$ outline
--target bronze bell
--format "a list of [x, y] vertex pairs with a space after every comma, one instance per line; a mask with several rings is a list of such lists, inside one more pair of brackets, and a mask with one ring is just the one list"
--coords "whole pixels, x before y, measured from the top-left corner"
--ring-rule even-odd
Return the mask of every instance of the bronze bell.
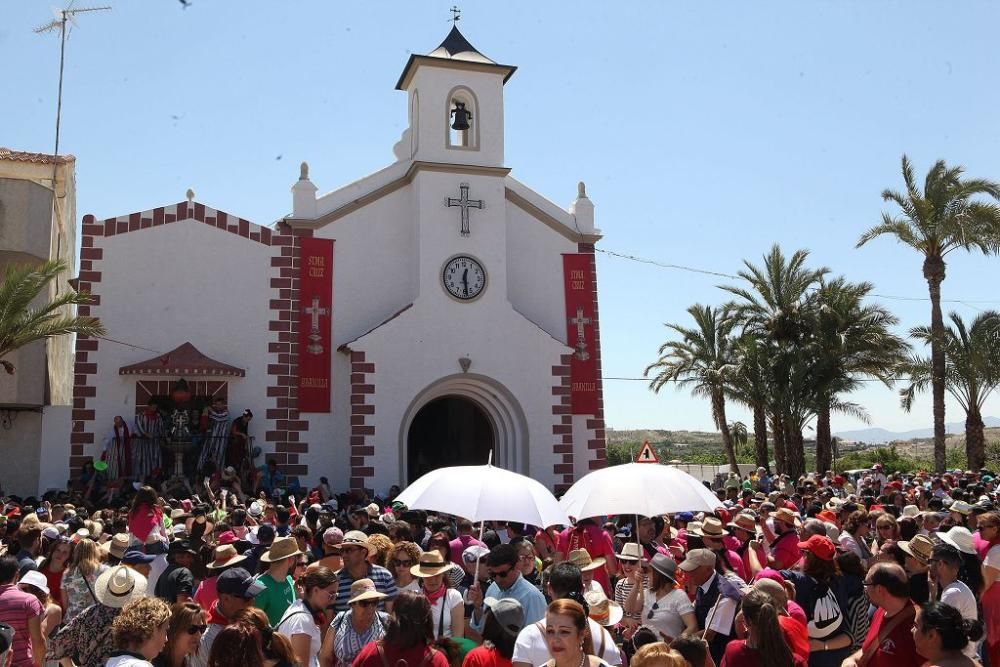
[[454, 120], [451, 126], [452, 129], [460, 131], [468, 130], [470, 127], [469, 120], [473, 117], [470, 111], [466, 110], [464, 102], [455, 102], [455, 108], [451, 110], [451, 115], [454, 116]]

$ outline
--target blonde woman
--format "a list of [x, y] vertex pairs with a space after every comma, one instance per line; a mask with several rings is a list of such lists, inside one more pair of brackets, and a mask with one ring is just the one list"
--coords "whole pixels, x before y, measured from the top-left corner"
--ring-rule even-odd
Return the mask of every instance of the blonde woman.
[[85, 609], [96, 602], [94, 586], [97, 579], [103, 572], [107, 570], [107, 566], [100, 563], [99, 556], [99, 550], [95, 542], [90, 539], [83, 539], [74, 547], [72, 559], [62, 578], [62, 595], [65, 609], [64, 621], [69, 622]]
[[873, 548], [873, 556], [877, 558], [882, 549], [891, 544], [894, 544], [900, 540], [900, 530], [896, 519], [893, 515], [886, 513], [882, 513], [874, 520], [875, 532], [875, 536]]

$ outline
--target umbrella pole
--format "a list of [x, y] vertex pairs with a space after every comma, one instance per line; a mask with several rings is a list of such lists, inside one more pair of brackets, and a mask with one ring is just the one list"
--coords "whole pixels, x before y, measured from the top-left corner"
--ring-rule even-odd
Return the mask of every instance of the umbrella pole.
[[[474, 570], [474, 578], [473, 585], [479, 585], [478, 573], [479, 571], [481, 557], [477, 557]], [[485, 522], [481, 520], [478, 540], [482, 545], [482, 539], [484, 534]], [[492, 465], [493, 450], [489, 451], [487, 466]], [[485, 591], [483, 591], [484, 595]]]

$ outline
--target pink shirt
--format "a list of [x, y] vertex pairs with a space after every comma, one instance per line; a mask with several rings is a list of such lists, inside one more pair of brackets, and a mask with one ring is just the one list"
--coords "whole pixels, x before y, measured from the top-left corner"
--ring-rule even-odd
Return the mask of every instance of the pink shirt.
[[15, 631], [12, 647], [11, 667], [32, 667], [34, 662], [28, 621], [32, 618], [41, 617], [44, 611], [41, 604], [35, 596], [21, 591], [14, 584], [0, 585], [0, 622], [10, 625]]
[[[570, 527], [563, 530], [560, 534], [558, 542], [558, 550], [564, 559], [568, 559], [569, 552], [576, 549], [585, 548], [593, 560], [602, 557], [608, 562], [614, 563], [616, 557], [612, 540], [609, 534], [599, 526], [589, 524], [583, 527], [582, 534], [578, 533], [576, 528]], [[594, 572], [594, 580], [598, 582], [605, 591], [605, 595], [610, 597], [613, 593], [610, 589], [610, 582], [607, 567], [599, 567]]]
[[452, 563], [462, 563], [462, 557], [464, 550], [470, 546], [485, 546], [481, 541], [471, 535], [461, 535], [455, 539], [449, 542]]
[[777, 570], [790, 569], [798, 562], [801, 557], [801, 552], [798, 546], [798, 536], [793, 532], [784, 534], [772, 545], [772, 554], [775, 560], [775, 564], [770, 566]]
[[201, 606], [203, 610], [208, 611], [218, 599], [217, 586], [218, 575], [209, 577], [202, 581], [198, 587], [193, 597], [195, 603]]

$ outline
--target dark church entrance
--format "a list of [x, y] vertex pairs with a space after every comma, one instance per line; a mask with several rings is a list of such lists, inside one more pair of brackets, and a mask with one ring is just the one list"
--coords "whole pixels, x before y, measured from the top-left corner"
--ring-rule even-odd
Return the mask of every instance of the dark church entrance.
[[494, 444], [494, 429], [486, 413], [474, 401], [456, 396], [448, 396], [431, 401], [416, 414], [409, 428], [407, 450], [408, 480], [412, 482], [429, 471], [442, 467], [465, 465], [485, 465]]

